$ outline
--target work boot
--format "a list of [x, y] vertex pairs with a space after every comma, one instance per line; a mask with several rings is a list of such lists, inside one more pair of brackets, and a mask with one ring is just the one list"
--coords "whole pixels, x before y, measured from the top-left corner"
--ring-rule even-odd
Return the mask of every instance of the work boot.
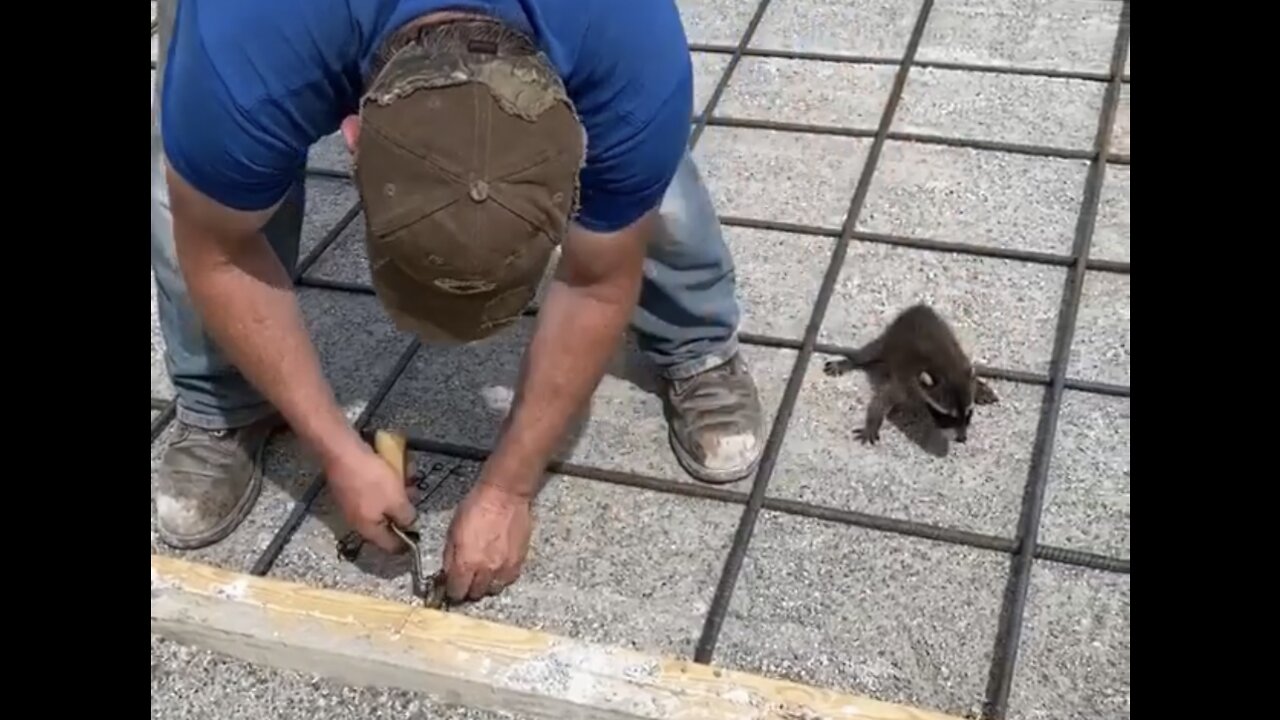
[[764, 443], [762, 428], [762, 412], [756, 388], [746, 363], [739, 353], [727, 362], [688, 379], [664, 381], [670, 441], [677, 459], [685, 471], [700, 481], [717, 484], [733, 482], [751, 475], [757, 467]]
[[282, 423], [281, 417], [274, 414], [247, 426], [230, 430], [211, 431], [190, 426], [175, 420], [175, 428], [160, 467], [156, 497], [157, 525], [160, 539], [169, 546], [180, 549], [194, 549], [215, 543], [227, 537], [247, 516], [260, 494], [262, 483], [262, 457], [267, 439]]

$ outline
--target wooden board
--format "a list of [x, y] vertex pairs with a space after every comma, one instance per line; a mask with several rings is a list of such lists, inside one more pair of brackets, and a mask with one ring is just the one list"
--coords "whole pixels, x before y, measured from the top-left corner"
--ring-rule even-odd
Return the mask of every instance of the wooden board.
[[578, 718], [661, 718], [667, 720], [818, 720], [960, 720], [952, 716], [790, 682], [614, 647], [597, 645], [448, 612], [245, 574], [153, 553], [151, 581], [151, 632], [267, 666], [314, 673], [350, 685], [391, 687], [431, 694], [443, 701], [486, 709], [568, 720]]

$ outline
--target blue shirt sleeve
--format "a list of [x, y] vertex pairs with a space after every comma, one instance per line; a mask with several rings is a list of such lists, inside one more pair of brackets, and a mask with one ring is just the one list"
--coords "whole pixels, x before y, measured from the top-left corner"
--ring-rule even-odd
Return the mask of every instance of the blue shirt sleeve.
[[646, 121], [635, 121], [634, 115], [620, 120], [626, 127], [620, 132], [611, 128], [607, 146], [594, 152], [588, 137], [588, 161], [581, 172], [581, 200], [577, 223], [588, 230], [604, 233], [621, 230], [659, 205], [678, 167], [688, 143], [692, 110], [692, 73], [684, 72], [672, 92], [656, 104]]
[[185, 45], [181, 53], [170, 52], [167, 58], [161, 106], [162, 139], [167, 160], [175, 172], [197, 189], [214, 200], [233, 209], [251, 211], [266, 209], [281, 199], [296, 180], [299, 169], [305, 166], [309, 144], [284, 132], [272, 132], [271, 127], [288, 127], [272, 120], [282, 112], [277, 108], [257, 106], [245, 108], [233, 95], [205, 50], [197, 32], [175, 32], [170, 49], [179, 41]]

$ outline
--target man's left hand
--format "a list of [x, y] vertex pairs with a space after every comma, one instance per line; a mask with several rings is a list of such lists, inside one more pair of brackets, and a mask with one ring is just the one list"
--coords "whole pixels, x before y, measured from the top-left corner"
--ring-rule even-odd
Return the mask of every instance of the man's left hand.
[[519, 577], [529, 546], [532, 528], [530, 499], [481, 479], [471, 490], [456, 509], [448, 534], [443, 557], [447, 595], [455, 602], [466, 599], [477, 600], [489, 594], [496, 594]]
[[536, 330], [523, 359], [513, 407], [504, 420], [499, 441], [485, 464], [479, 480], [456, 510], [444, 551], [445, 590], [451, 600], [476, 599], [499, 592], [518, 578], [527, 553], [531, 532], [530, 502], [537, 495], [547, 462], [562, 439], [569, 419], [588, 402], [621, 338], [638, 300], [648, 239], [657, 213], [650, 212], [625, 229], [606, 234], [590, 232], [574, 226], [568, 234], [556, 273], [539, 311]]

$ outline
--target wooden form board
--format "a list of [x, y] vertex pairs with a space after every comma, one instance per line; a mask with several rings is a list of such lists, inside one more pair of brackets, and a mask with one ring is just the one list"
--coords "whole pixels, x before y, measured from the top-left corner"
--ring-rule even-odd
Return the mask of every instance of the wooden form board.
[[151, 575], [151, 632], [267, 666], [313, 673], [350, 685], [390, 687], [428, 693], [444, 701], [479, 708], [567, 720], [582, 718], [647, 718], [670, 720], [961, 720], [953, 716], [781, 680], [613, 647], [592, 644], [448, 612], [240, 573], [153, 553]]

